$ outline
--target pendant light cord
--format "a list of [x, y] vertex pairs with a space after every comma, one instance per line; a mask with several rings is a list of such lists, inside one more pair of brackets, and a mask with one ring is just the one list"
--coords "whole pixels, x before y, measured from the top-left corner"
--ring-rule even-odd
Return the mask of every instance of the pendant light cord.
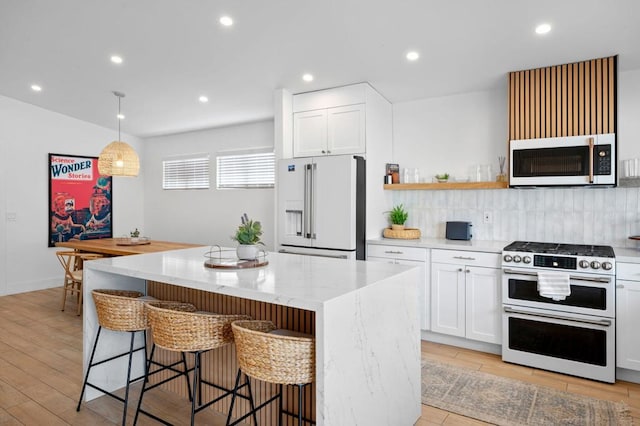
[[121, 141], [121, 137], [120, 133], [121, 133], [120, 129], [121, 123], [121, 117], [120, 119], [121, 113], [121, 96], [118, 96], [118, 117], [117, 115], [118, 123], [118, 141]]

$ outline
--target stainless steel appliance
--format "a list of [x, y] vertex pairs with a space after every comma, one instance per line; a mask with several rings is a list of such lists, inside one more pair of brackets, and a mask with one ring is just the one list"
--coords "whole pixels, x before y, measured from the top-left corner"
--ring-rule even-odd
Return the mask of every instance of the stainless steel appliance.
[[[516, 241], [503, 249], [502, 269], [503, 329], [502, 360], [510, 362], [611, 383], [615, 382], [615, 255], [610, 246], [560, 244]], [[541, 296], [538, 290], [539, 274], [544, 275], [546, 270], [568, 275], [570, 293], [563, 301]]]
[[321, 255], [331, 257], [365, 259], [365, 161], [362, 157], [349, 155], [285, 159], [278, 162], [278, 210], [277, 214], [280, 251], [299, 254]]
[[510, 178], [509, 183], [511, 187], [542, 186], [586, 186], [595, 185], [616, 186], [616, 139], [615, 134], [600, 134], [595, 135], [517, 140], [510, 140]]

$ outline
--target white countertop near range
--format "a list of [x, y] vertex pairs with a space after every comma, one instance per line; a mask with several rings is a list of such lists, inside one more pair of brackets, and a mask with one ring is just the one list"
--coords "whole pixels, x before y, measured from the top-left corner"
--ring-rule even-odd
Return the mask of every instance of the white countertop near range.
[[640, 249], [630, 248], [626, 248], [614, 247], [614, 251], [616, 259], [616, 262], [640, 263]]
[[382, 237], [380, 238], [367, 240], [367, 244], [392, 245], [410, 247], [416, 247], [437, 249], [458, 250], [474, 251], [492, 253], [501, 253], [504, 247], [513, 241], [475, 240], [452, 240], [433, 238], [414, 239], [410, 240], [406, 239], [391, 239]]

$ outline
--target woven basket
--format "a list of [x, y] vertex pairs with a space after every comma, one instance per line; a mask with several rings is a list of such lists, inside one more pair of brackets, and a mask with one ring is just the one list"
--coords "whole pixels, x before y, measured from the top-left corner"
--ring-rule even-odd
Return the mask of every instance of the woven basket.
[[271, 321], [236, 321], [232, 325], [239, 367], [246, 374], [257, 379], [276, 384], [303, 384], [313, 382], [315, 378], [315, 340], [312, 336], [306, 337], [289, 336], [269, 333], [277, 329]]
[[420, 239], [421, 235], [420, 229], [414, 228], [405, 228], [402, 230], [394, 230], [390, 228], [385, 228], [382, 235], [386, 238], [403, 239]]
[[144, 308], [145, 300], [140, 298], [143, 294], [137, 291], [102, 289], [92, 290], [92, 296], [96, 307], [99, 324], [105, 328], [116, 331], [134, 331], [143, 330], [147, 328], [146, 320], [144, 314]]
[[252, 319], [246, 315], [223, 315], [205, 312], [187, 312], [168, 308], [160, 302], [147, 302], [145, 309], [154, 342], [158, 346], [168, 350], [185, 352], [209, 350], [226, 345], [234, 341], [231, 326], [232, 321]]

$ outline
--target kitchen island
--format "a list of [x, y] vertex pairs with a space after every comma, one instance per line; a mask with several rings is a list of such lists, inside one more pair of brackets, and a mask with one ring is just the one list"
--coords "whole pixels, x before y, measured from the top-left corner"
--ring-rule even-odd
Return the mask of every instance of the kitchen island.
[[[139, 290], [158, 298], [187, 301], [195, 304], [197, 308], [222, 313], [245, 313], [255, 318], [273, 320], [277, 326], [314, 334], [316, 338], [316, 381], [310, 392], [306, 390], [305, 414], [316, 419], [317, 425], [412, 425], [420, 417], [420, 339], [418, 319], [418, 283], [419, 268], [397, 265], [275, 253], [268, 253], [268, 265], [260, 268], [232, 270], [212, 269], [204, 266], [206, 248], [201, 247], [134, 256], [103, 259], [90, 262], [85, 266], [84, 347], [84, 368], [86, 368], [97, 325], [95, 308], [90, 291], [97, 288], [111, 288]], [[230, 387], [236, 368], [234, 348], [230, 347], [212, 351], [204, 362], [210, 364], [209, 377]], [[92, 370], [93, 381], [111, 390], [123, 387], [126, 374], [126, 359]], [[100, 359], [127, 349], [129, 337], [121, 333], [105, 333], [105, 343], [95, 357]], [[274, 391], [270, 386], [256, 384], [256, 397], [260, 402]], [[213, 405], [214, 409], [226, 413], [227, 401]], [[288, 393], [284, 403], [295, 407], [293, 393]], [[133, 375], [142, 373], [142, 360], [138, 359]], [[87, 399], [93, 399], [101, 394], [88, 388]], [[185, 391], [177, 385], [171, 389], [178, 393]], [[242, 413], [234, 411], [234, 417]], [[272, 416], [269, 412], [260, 415]]]

